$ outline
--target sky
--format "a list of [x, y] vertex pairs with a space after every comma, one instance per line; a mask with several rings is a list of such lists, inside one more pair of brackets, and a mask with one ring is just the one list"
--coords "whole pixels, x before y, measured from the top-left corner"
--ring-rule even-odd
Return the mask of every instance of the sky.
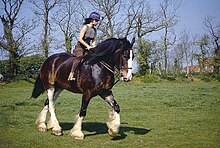
[[181, 31], [181, 29], [185, 29], [190, 32], [194, 34], [202, 34], [205, 32], [205, 28], [203, 24], [204, 17], [211, 16], [216, 17], [216, 23], [218, 22], [220, 25], [220, 0], [182, 0], [183, 4], [179, 11], [180, 19], [180, 24], [179, 22], [178, 27]]

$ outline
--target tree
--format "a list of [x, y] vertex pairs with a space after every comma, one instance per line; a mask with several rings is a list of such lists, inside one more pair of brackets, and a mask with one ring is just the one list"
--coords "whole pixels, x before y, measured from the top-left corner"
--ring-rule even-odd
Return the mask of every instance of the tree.
[[54, 13], [52, 18], [57, 25], [58, 25], [64, 36], [65, 47], [67, 52], [71, 52], [72, 47], [72, 43], [73, 37], [78, 38], [77, 33], [77, 28], [81, 28], [78, 26], [82, 24], [83, 23], [79, 23], [78, 19], [79, 20], [81, 21], [81, 20], [77, 18], [80, 18], [75, 16], [81, 16], [78, 14], [82, 14], [82, 12], [80, 10], [81, 6], [81, 2], [78, 0], [67, 0], [66, 2], [62, 4], [60, 8]]
[[122, 1], [123, 0], [89, 0], [90, 4], [97, 10], [98, 10], [101, 16], [101, 19], [98, 28], [102, 33], [100, 38], [102, 39], [106, 37], [107, 38], [111, 38], [116, 36], [115, 29], [116, 31], [119, 22], [117, 21], [116, 20], [117, 17], [116, 17], [120, 10], [121, 5]]
[[45, 58], [48, 58], [49, 52], [49, 39], [48, 39], [50, 34], [50, 30], [51, 30], [49, 19], [49, 15], [51, 11], [57, 4], [61, 3], [61, 0], [41, 0], [43, 1], [35, 0], [30, 0], [30, 2], [36, 6], [36, 9], [35, 14], [40, 18], [44, 25], [43, 26], [43, 31], [44, 29], [43, 35], [43, 39], [42, 44], [45, 56]]
[[175, 75], [179, 73], [180, 73], [181, 69], [182, 70], [184, 63], [184, 55], [183, 44], [180, 40], [180, 43], [176, 44], [171, 52], [171, 55], [173, 55], [174, 63], [174, 69], [175, 69], [174, 71]]
[[196, 44], [195, 44], [197, 41], [199, 37], [196, 33], [195, 35], [192, 35], [191, 38], [191, 45], [190, 49], [191, 47], [190, 54], [190, 58], [189, 56], [190, 60], [190, 65], [194, 65], [195, 60], [197, 62], [198, 62], [198, 58], [197, 60], [196, 56], [199, 51]]
[[[176, 36], [173, 29], [172, 29], [178, 22], [178, 17], [177, 12], [180, 7], [181, 3], [181, 1], [177, 0], [162, 0], [162, 2], [160, 3], [161, 13], [162, 17], [163, 15], [163, 19], [164, 35], [162, 36], [163, 44], [164, 62], [164, 74], [167, 75], [168, 61], [168, 55], [167, 50], [168, 52], [169, 46], [170, 46], [174, 44], [176, 40]], [[172, 37], [171, 38], [171, 33], [174, 36]]]
[[4, 15], [1, 16], [1, 21], [3, 26], [4, 34], [2, 38], [0, 40], [0, 47], [6, 51], [8, 52], [9, 62], [9, 71], [8, 73], [10, 77], [14, 77], [18, 74], [19, 64], [19, 59], [29, 51], [29, 50], [24, 47], [29, 45], [29, 44], [27, 40], [26, 35], [35, 28], [34, 24], [32, 23], [31, 22], [29, 26], [28, 23], [24, 21], [24, 18], [20, 19], [18, 19], [18, 15], [20, 11], [21, 7], [23, 3], [23, 0], [9, 0], [11, 1], [6, 0], [2, 0], [4, 9]]
[[[183, 67], [186, 67], [186, 75], [184, 76], [188, 77], [190, 73], [190, 66], [193, 66], [195, 61], [198, 62], [198, 60], [199, 59], [195, 59], [195, 55], [197, 54], [197, 58], [198, 58], [198, 52], [199, 54], [198, 47], [198, 41], [197, 41], [199, 37], [196, 35], [190, 35], [190, 33], [185, 31], [184, 31], [180, 34], [182, 34], [178, 40], [178, 42], [174, 47], [171, 54], [174, 56], [174, 64], [175, 62], [177, 66], [178, 64], [178, 69], [175, 70], [180, 70], [175, 72], [180, 73]], [[190, 76], [192, 76], [191, 74]]]
[[213, 24], [215, 23], [215, 19], [216, 18], [212, 17], [209, 16], [205, 18], [203, 23], [204, 23], [205, 26], [213, 43], [214, 49], [214, 73], [215, 73], [219, 74], [220, 72], [220, 45], [219, 47], [220, 41], [220, 24]]
[[[124, 36], [126, 37], [132, 34], [135, 34], [135, 23], [138, 13], [138, 9], [139, 9], [137, 5], [137, 3], [140, 1], [134, 0], [130, 0], [129, 2], [128, 0], [128, 5], [124, 4], [122, 8], [123, 8], [125, 14], [122, 14], [126, 17], [122, 20], [120, 27], [118, 31], [118, 36]], [[126, 24], [128, 25], [125, 25]]]
[[130, 35], [135, 33], [135, 22], [139, 8], [138, 8], [140, 0], [137, 1], [133, 0], [128, 1], [118, 0], [89, 0], [90, 4], [101, 14], [101, 20], [97, 29], [101, 31], [100, 39], [116, 37], [122, 38], [120, 37], [126, 37]]
[[[136, 60], [142, 63], [138, 63], [139, 65], [139, 66], [144, 64], [141, 62], [145, 62], [146, 67], [144, 71], [143, 66], [141, 66], [139, 73], [144, 75], [146, 74], [146, 70], [150, 68], [149, 61], [150, 63], [149, 57], [150, 59], [150, 53], [152, 53], [152, 48], [147, 48], [150, 46], [146, 46], [146, 43], [144, 37], [150, 34], [151, 33], [161, 30], [163, 27], [163, 25], [161, 21], [159, 20], [161, 19], [158, 11], [153, 12], [151, 9], [148, 1], [140, 0], [139, 1], [135, 1], [135, 2], [132, 7], [133, 12], [135, 12], [135, 20], [134, 24], [135, 32], [137, 35], [137, 51], [138, 57], [136, 58], [141, 58]], [[149, 54], [142, 54], [143, 52]], [[142, 60], [140, 59], [149, 59], [147, 60]], [[155, 64], [155, 59], [154, 62]], [[142, 72], [145, 71], [144, 73]]]
[[[143, 40], [141, 41], [142, 43], [142, 48], [139, 49], [137, 55], [136, 53], [137, 59], [137, 61], [139, 65], [138, 69], [138, 73], [141, 75], [146, 75], [148, 73], [152, 73], [154, 70], [154, 65], [157, 61], [152, 60], [152, 61], [149, 61], [152, 59], [150, 59], [152, 54], [153, 54], [154, 49], [155, 51], [156, 42], [152, 42], [147, 40]], [[151, 72], [148, 72], [148, 71], [151, 67]], [[150, 62], [153, 64], [151, 65], [149, 65]]]
[[179, 45], [180, 51], [181, 49], [184, 57], [185, 55], [186, 66], [187, 70], [186, 73], [186, 77], [190, 76], [189, 75], [189, 68], [190, 64], [189, 66], [190, 62], [189, 60], [190, 54], [189, 56], [190, 52], [190, 47], [191, 43], [190, 42], [190, 38], [188, 34], [189, 33], [183, 32], [182, 36], [180, 37], [181, 43]]
[[208, 45], [208, 40], [209, 40], [207, 35], [202, 35], [204, 36], [201, 36], [198, 42], [197, 43], [197, 44], [200, 48], [200, 53], [198, 54], [197, 55], [200, 68], [200, 73], [203, 74], [204, 74], [205, 70], [204, 68], [205, 68], [204, 62], [206, 58], [208, 51], [207, 47]]

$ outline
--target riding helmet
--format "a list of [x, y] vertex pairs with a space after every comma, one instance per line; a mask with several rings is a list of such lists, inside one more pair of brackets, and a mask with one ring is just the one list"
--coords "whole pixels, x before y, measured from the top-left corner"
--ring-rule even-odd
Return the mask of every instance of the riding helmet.
[[90, 19], [98, 20], [99, 22], [100, 18], [100, 17], [99, 13], [95, 12], [92, 12], [89, 16]]

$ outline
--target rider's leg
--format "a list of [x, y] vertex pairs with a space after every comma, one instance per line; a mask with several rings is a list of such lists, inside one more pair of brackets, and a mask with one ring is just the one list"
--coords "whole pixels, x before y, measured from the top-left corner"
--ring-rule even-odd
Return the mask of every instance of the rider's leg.
[[73, 51], [73, 56], [75, 56], [76, 57], [74, 61], [73, 62], [73, 63], [70, 73], [68, 77], [68, 81], [73, 80], [75, 80], [74, 73], [78, 66], [81, 61], [81, 58], [82, 60], [84, 50], [83, 49], [79, 43], [78, 42], [74, 50]]
[[71, 71], [68, 77], [68, 81], [75, 80], [75, 76], [73, 75], [75, 75], [75, 71], [81, 61], [82, 57], [76, 57], [76, 58], [73, 63], [71, 70]]

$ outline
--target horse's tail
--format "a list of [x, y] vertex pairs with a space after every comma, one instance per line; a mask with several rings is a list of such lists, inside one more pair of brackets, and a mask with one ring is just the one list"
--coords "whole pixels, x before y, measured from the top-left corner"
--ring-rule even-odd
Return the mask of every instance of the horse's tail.
[[40, 78], [40, 75], [38, 75], [37, 79], [36, 79], [32, 93], [31, 98], [36, 98], [42, 94], [44, 91], [45, 93], [45, 89], [42, 82]]

